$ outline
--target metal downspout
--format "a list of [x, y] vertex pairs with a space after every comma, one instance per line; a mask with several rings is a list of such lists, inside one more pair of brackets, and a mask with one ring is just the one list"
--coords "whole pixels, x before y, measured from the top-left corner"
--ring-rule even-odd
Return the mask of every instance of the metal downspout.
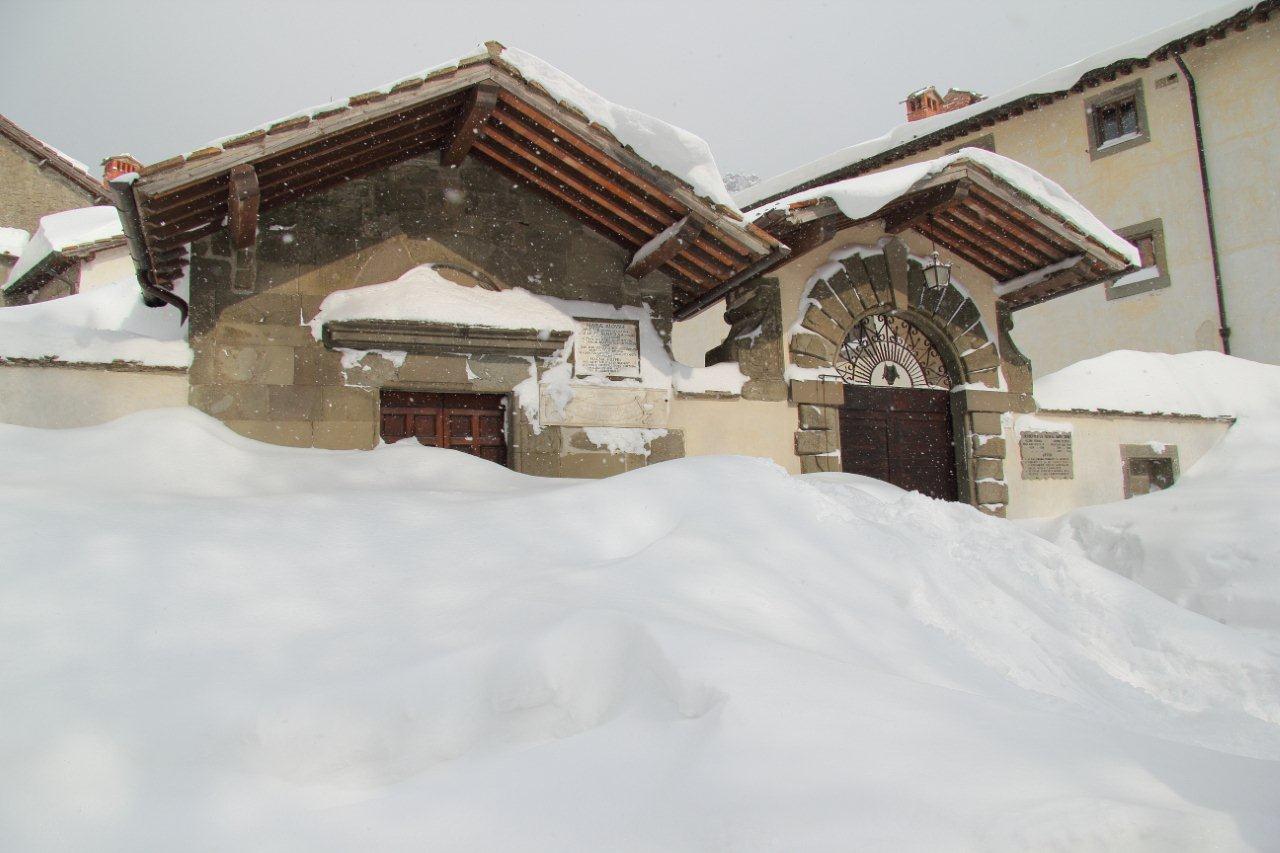
[[1182, 58], [1181, 54], [1174, 54], [1173, 59], [1187, 82], [1196, 144], [1204, 207], [1207, 224], [1219, 321], [1219, 333], [1223, 353], [1230, 355], [1230, 327], [1227, 320], [1223, 280], [1221, 273], [1216, 231], [1206, 159], [1206, 155], [1199, 109], [1196, 82]]
[[126, 237], [135, 269], [137, 281], [143, 292], [144, 302], [152, 308], [166, 303], [178, 309], [181, 316], [180, 324], [186, 324], [190, 306], [180, 297], [171, 291], [156, 285], [151, 279], [151, 264], [142, 233], [138, 208], [131, 180], [112, 180], [109, 185], [121, 218], [122, 229]]

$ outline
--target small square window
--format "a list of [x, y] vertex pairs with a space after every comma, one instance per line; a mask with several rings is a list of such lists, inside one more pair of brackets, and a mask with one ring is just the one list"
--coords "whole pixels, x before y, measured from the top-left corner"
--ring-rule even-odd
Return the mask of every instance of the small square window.
[[1091, 157], [1097, 159], [1145, 143], [1150, 137], [1146, 119], [1142, 87], [1139, 80], [1104, 93], [1089, 100], [1086, 104], [1086, 114], [1088, 135]]
[[1176, 446], [1159, 444], [1155, 442], [1149, 444], [1120, 446], [1123, 464], [1124, 494], [1126, 498], [1149, 494], [1167, 489], [1174, 485], [1179, 475], [1178, 464], [1178, 454]]
[[1167, 458], [1157, 458], [1153, 459], [1129, 459], [1129, 477], [1131, 496], [1143, 495], [1166, 489], [1173, 485], [1175, 479], [1173, 461]]
[[1157, 219], [1120, 229], [1116, 231], [1137, 248], [1140, 258], [1140, 268], [1109, 281], [1105, 286], [1106, 299], [1112, 300], [1167, 287], [1172, 284], [1166, 260], [1162, 221]]

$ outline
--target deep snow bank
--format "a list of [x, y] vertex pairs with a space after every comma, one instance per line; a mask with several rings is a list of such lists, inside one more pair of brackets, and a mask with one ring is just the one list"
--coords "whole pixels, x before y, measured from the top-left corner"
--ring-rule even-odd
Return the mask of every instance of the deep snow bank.
[[1238, 420], [1221, 443], [1183, 474], [1172, 489], [1127, 501], [1079, 509], [1053, 520], [1027, 522], [1027, 526], [1058, 544], [1138, 582], [1177, 603], [1218, 620], [1250, 630], [1275, 649], [1280, 650], [1280, 542], [1274, 531], [1280, 516], [1280, 368], [1206, 351], [1175, 355], [1121, 351], [1084, 361], [1037, 381], [1036, 398], [1045, 407], [1237, 416]]
[[295, 450], [252, 443], [191, 410], [138, 414], [99, 428], [51, 432], [0, 426], [0, 651], [0, 849], [845, 849], [857, 847], [1265, 847], [1280, 833], [1280, 681], [1275, 660], [1239, 635], [999, 520], [843, 474], [794, 479], [770, 463], [734, 457], [689, 458], [599, 482], [534, 480], [450, 451], [396, 445], [368, 453]]
[[[44, 359], [69, 363], [105, 363], [122, 362], [152, 366], [185, 367], [190, 365], [192, 355], [178, 311], [170, 305], [152, 309], [144, 305], [138, 284], [131, 275], [81, 293], [33, 304], [0, 308], [0, 363], [6, 359]], [[178, 295], [186, 296], [186, 280], [178, 283]]]

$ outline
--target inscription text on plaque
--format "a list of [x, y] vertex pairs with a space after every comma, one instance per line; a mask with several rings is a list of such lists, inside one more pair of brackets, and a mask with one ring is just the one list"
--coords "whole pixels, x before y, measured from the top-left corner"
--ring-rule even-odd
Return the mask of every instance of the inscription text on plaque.
[[575, 376], [601, 376], [625, 378], [640, 378], [639, 333], [638, 322], [633, 320], [611, 320], [575, 318], [577, 328], [574, 345]]
[[1070, 480], [1074, 478], [1072, 432], [1029, 431], [1021, 433], [1019, 441], [1022, 464], [1022, 479], [1029, 480], [1062, 479]]

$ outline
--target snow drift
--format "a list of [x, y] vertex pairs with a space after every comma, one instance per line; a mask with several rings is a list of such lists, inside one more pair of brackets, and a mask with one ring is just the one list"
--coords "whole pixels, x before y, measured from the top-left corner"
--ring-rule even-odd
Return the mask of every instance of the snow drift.
[[[167, 367], [187, 367], [193, 358], [178, 311], [170, 306], [151, 308], [145, 306], [137, 280], [129, 276], [85, 292], [38, 303], [0, 308], [0, 364], [7, 359], [49, 360], [58, 362], [104, 364], [118, 362]], [[177, 293], [186, 297], [186, 282], [178, 282]]]
[[1260, 364], [1208, 351], [1175, 355], [1121, 351], [1074, 364], [1036, 382], [1036, 399], [1044, 408], [1092, 409], [1237, 417], [1237, 421], [1220, 444], [1189, 469], [1171, 489], [1120, 503], [1079, 509], [1053, 520], [1026, 522], [1029, 527], [1061, 545], [1138, 582], [1185, 607], [1252, 632], [1275, 650], [1280, 650], [1280, 545], [1273, 532], [1280, 515], [1280, 367]]
[[603, 481], [539, 481], [454, 452], [399, 444], [364, 453], [299, 450], [255, 444], [191, 410], [164, 410], [78, 431], [0, 427], [0, 650], [0, 762], [0, 847], [7, 849], [710, 849], [1268, 847], [1280, 834], [1280, 683], [1276, 659], [1239, 634], [997, 519], [845, 474], [792, 478], [770, 462], [728, 456], [678, 460]]

